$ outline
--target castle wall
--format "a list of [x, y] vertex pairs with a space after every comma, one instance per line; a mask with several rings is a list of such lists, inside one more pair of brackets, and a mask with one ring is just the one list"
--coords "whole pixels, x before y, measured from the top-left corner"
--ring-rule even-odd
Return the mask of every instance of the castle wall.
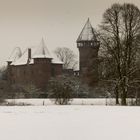
[[52, 64], [52, 74], [51, 72], [52, 76], [57, 76], [62, 75], [63, 71], [62, 72], [63, 67], [62, 69], [62, 64]]
[[33, 71], [34, 69], [34, 82], [36, 86], [42, 89], [45, 89], [49, 80], [51, 77], [51, 59], [45, 59], [37, 58], [39, 59], [35, 59], [34, 62]]
[[10, 77], [12, 85], [13, 84], [29, 84], [32, 80], [31, 81], [32, 72], [31, 74], [32, 68], [34, 66], [30, 65], [19, 65], [17, 66], [10, 66], [11, 68], [11, 72]]
[[54, 73], [55, 75], [59, 75], [62, 74], [62, 65], [60, 64], [54, 65], [56, 64], [51, 64], [51, 59], [43, 59], [39, 58], [34, 60], [34, 64], [19, 65], [15, 66], [9, 65], [8, 68], [8, 78], [10, 83], [13, 84], [25, 85], [32, 84], [36, 86], [38, 88], [42, 90], [45, 90], [48, 82], [52, 76], [52, 68], [54, 69]]

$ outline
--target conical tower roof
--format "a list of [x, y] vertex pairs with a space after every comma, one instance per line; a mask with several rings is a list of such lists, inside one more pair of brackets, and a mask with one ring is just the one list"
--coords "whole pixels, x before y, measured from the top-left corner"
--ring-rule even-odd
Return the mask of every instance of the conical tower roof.
[[18, 47], [16, 47], [11, 54], [8, 60], [6, 61], [9, 62], [13, 62], [20, 58], [22, 55], [21, 49]]
[[82, 30], [82, 31], [79, 36], [77, 40], [77, 42], [80, 41], [95, 41], [96, 39], [95, 31], [94, 30], [90, 22], [89, 17], [83, 29]]
[[52, 58], [50, 54], [48, 49], [47, 48], [43, 38], [42, 39], [40, 45], [38, 46], [34, 54], [33, 53], [33, 58]]

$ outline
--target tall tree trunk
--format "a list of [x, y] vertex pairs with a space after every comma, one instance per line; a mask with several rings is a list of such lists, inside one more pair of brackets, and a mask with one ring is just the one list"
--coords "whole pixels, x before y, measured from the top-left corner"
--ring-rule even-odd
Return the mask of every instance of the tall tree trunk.
[[122, 102], [121, 100], [121, 105], [127, 105], [127, 101], [126, 101], [128, 90], [128, 85], [127, 87], [128, 83], [128, 77], [125, 76], [122, 81], [121, 90], [122, 88], [122, 100], [121, 98]]
[[127, 105], [126, 98], [126, 93], [123, 93], [122, 96], [121, 101], [121, 105]]
[[117, 91], [116, 96], [116, 105], [120, 104], [119, 103], [119, 95]]
[[118, 86], [116, 86], [115, 91], [116, 101], [116, 105], [120, 104], [119, 103], [119, 95]]

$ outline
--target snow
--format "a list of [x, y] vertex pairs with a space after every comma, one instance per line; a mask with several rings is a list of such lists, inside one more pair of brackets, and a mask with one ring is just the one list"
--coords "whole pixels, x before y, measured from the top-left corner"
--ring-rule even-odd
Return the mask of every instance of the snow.
[[[28, 48], [26, 48], [24, 52], [23, 53], [23, 54], [20, 58], [10, 64], [13, 65], [26, 65], [28, 60]], [[31, 53], [33, 56], [34, 51], [35, 53], [36, 48], [37, 47], [31, 47]], [[32, 58], [31, 59], [29, 64], [33, 64], [34, 62]]]
[[[104, 98], [76, 98], [78, 99], [73, 99], [73, 100], [69, 102], [69, 104], [74, 105], [98, 105], [102, 106], [107, 105], [115, 105], [115, 101], [117, 101], [113, 98], [106, 98], [108, 99]], [[54, 100], [46, 99], [47, 98], [42, 99], [44, 98], [40, 99], [35, 98], [33, 99], [8, 99], [6, 100], [8, 105], [9, 102], [9, 104], [24, 105], [40, 106], [44, 104], [45, 105], [54, 105]], [[127, 99], [128, 106], [129, 105], [131, 105], [135, 103], [135, 99], [129, 98], [131, 99]]]
[[68, 106], [58, 106], [50, 105], [48, 106], [21, 106], [23, 107], [15, 106], [10, 107], [8, 106], [0, 106], [0, 127], [1, 137], [0, 135], [1, 140], [137, 140], [139, 139], [140, 121], [139, 122], [140, 114], [140, 107], [121, 107], [91, 106], [76, 106], [72, 105]]
[[34, 54], [33, 53], [33, 58], [52, 58], [50, 54], [48, 49], [47, 48], [43, 38], [42, 38], [41, 42]]
[[96, 40], [96, 38], [94, 30], [89, 20], [90, 19], [88, 19], [84, 27], [77, 40], [78, 41], [92, 41]]
[[[57, 59], [53, 54], [53, 58], [51, 55], [45, 44], [45, 42], [42, 38], [40, 45], [31, 47], [29, 47], [31, 50], [31, 58], [29, 64], [34, 64], [34, 58], [48, 58], [52, 59], [52, 63], [55, 64], [62, 64], [64, 63]], [[23, 54], [21, 57], [17, 57], [17, 59], [14, 59], [16, 60], [12, 62], [11, 65], [15, 65], [13, 66], [20, 65], [26, 65], [28, 61], [28, 48], [23, 52]]]
[[54, 53], [52, 53], [53, 59], [52, 60], [52, 64], [64, 64], [64, 62], [63, 62], [58, 58], [57, 57]]
[[22, 56], [17, 60], [16, 61], [11, 63], [11, 65], [23, 65], [27, 64], [28, 56], [28, 49], [26, 49]]
[[19, 59], [22, 55], [21, 49], [18, 47], [16, 47], [11, 54], [8, 60], [6, 61], [11, 62], [13, 62]]
[[52, 60], [52, 64], [65, 64], [57, 58], [53, 58]]

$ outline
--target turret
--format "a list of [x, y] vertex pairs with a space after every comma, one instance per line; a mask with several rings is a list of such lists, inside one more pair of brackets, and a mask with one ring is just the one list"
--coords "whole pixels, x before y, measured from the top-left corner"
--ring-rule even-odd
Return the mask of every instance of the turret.
[[52, 69], [51, 67], [52, 63], [51, 65], [52, 58], [50, 54], [44, 41], [44, 39], [42, 39], [40, 44], [34, 53], [32, 59], [33, 57], [34, 63], [34, 71], [36, 74], [36, 78], [33, 78], [36, 80], [34, 81], [36, 86], [37, 84], [39, 88], [40, 86], [42, 89], [45, 88], [46, 84], [47, 86], [47, 82], [51, 77], [51, 69]]

